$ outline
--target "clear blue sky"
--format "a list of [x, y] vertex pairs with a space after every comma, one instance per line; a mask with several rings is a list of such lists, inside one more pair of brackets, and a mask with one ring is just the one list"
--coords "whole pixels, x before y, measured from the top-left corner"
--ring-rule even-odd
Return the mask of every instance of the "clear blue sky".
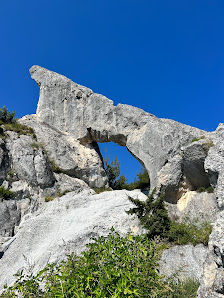
[[[10, 110], [16, 110], [16, 116], [20, 117], [26, 114], [35, 113], [39, 91], [34, 81], [30, 78], [28, 70], [32, 65], [36, 64], [65, 75], [74, 81], [90, 88], [94, 91], [103, 94], [117, 103], [125, 103], [139, 107], [159, 117], [169, 118], [210, 131], [215, 130], [218, 124], [224, 120], [224, 0], [206, 0], [112, 0], [67, 0], [61, 1], [41, 0], [37, 1], [29, 0], [0, 1], [0, 28], [1, 35], [0, 58], [0, 106], [6, 105]], [[132, 169], [135, 163], [126, 159], [126, 155], [118, 151], [113, 147], [111, 156], [117, 154], [122, 163], [123, 171], [132, 179]]]

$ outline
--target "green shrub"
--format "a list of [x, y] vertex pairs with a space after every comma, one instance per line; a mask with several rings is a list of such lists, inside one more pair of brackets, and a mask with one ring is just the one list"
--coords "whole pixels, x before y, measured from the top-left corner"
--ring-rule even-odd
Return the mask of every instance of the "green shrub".
[[108, 179], [109, 186], [113, 189], [115, 189], [117, 185], [117, 183], [116, 181], [120, 174], [120, 162], [118, 160], [116, 155], [115, 158], [115, 159], [109, 163], [109, 158], [108, 158], [104, 160], [105, 164], [105, 169]]
[[200, 140], [205, 138], [205, 136], [202, 136], [198, 138], [194, 138], [193, 137], [192, 142], [196, 142]]
[[0, 107], [0, 125], [4, 123], [12, 123], [14, 121], [15, 111], [12, 112], [12, 113], [8, 111], [8, 110], [5, 105], [4, 105], [2, 109]]
[[19, 134], [17, 135], [29, 135], [33, 137], [35, 140], [36, 138], [36, 136], [33, 129], [32, 128], [25, 125], [18, 123], [16, 120], [11, 123], [5, 124], [3, 126], [5, 130], [13, 131], [17, 133]]
[[2, 109], [0, 107], [0, 136], [3, 140], [5, 137], [4, 131], [6, 130], [13, 131], [19, 134], [20, 135], [31, 135], [35, 140], [37, 139], [33, 129], [32, 128], [25, 125], [19, 123], [15, 117], [15, 111], [12, 112], [12, 113], [8, 111], [8, 110], [4, 105]]
[[117, 158], [117, 156], [116, 155], [113, 161], [109, 162], [109, 158], [105, 159], [104, 161], [105, 165], [105, 169], [108, 179], [109, 185], [112, 189], [117, 190], [126, 189], [130, 190], [147, 188], [150, 185], [148, 173], [146, 169], [142, 167], [137, 175], [137, 176], [132, 183], [128, 183], [128, 181], [124, 174], [123, 173], [120, 177], [120, 163]]
[[7, 189], [3, 186], [1, 186], [0, 189], [0, 201], [2, 201], [4, 199], [9, 199], [14, 197], [15, 196], [14, 192], [11, 191]]
[[210, 186], [206, 188], [204, 187], [200, 187], [199, 189], [195, 190], [200, 193], [203, 192], [213, 193], [214, 191], [213, 187], [211, 186]]
[[126, 188], [130, 190], [139, 189], [149, 188], [150, 184], [150, 181], [148, 173], [146, 169], [142, 167], [139, 173], [136, 174], [137, 178], [134, 179], [134, 182], [127, 184], [126, 183]]
[[150, 239], [155, 237], [156, 236], [160, 236], [164, 238], [167, 237], [168, 233], [170, 229], [170, 219], [169, 219], [167, 210], [166, 210], [163, 197], [159, 197], [155, 199], [153, 197], [153, 192], [147, 199], [146, 201], [141, 201], [138, 199], [134, 199], [130, 197], [129, 198], [130, 201], [136, 205], [136, 207], [131, 209], [126, 213], [131, 214], [136, 214], [140, 221], [140, 223], [147, 231], [147, 235]]
[[210, 223], [208, 223], [204, 222], [199, 225], [197, 225], [189, 223], [178, 223], [174, 221], [171, 224], [169, 232], [167, 236], [168, 237], [168, 241], [172, 243], [172, 244], [181, 245], [191, 244], [196, 245], [201, 243], [208, 246], [209, 236], [212, 231], [212, 227]]
[[16, 275], [17, 279], [16, 283], [11, 287], [5, 286], [5, 290], [0, 297], [4, 298], [15, 297], [40, 297], [110, 297], [124, 298], [122, 297], [142, 297], [144, 298], [157, 297], [163, 298], [196, 297], [198, 282], [190, 279], [178, 283], [173, 279], [166, 280], [158, 274], [158, 260], [162, 252], [161, 245], [156, 242], [148, 240], [145, 235], [135, 236], [129, 234], [123, 238], [112, 230], [107, 238], [101, 237], [88, 245], [88, 250], [79, 257], [74, 254], [67, 256], [67, 259], [58, 264], [49, 264], [35, 276], [30, 275], [26, 275], [22, 272]]
[[59, 189], [57, 193], [57, 196], [60, 197], [61, 197], [69, 192], [71, 192], [71, 190], [67, 190], [63, 191], [63, 192]]
[[52, 197], [48, 196], [50, 197], [45, 197], [44, 201], [45, 199], [45, 203], [46, 202], [52, 201], [56, 198]]
[[65, 173], [65, 171], [64, 171], [58, 166], [56, 164], [54, 161], [55, 160], [50, 160], [51, 167], [53, 172], [60, 174], [61, 173]]
[[215, 192], [214, 191], [213, 187], [211, 186], [206, 188], [206, 192], [211, 193]]
[[170, 220], [164, 203], [163, 197], [154, 198], [152, 193], [145, 202], [140, 200], [129, 197], [129, 200], [137, 206], [126, 212], [129, 214], [136, 214], [140, 221], [140, 223], [147, 231], [147, 236], [151, 239], [157, 236], [167, 239], [169, 243], [175, 244], [179, 245], [190, 244], [196, 245], [202, 243], [206, 246], [208, 244], [209, 236], [212, 230], [211, 224], [207, 223], [202, 223], [199, 225], [188, 223], [180, 223]]
[[187, 278], [183, 281], [180, 281], [176, 282], [171, 280], [170, 285], [172, 289], [172, 292], [167, 293], [167, 298], [195, 298], [197, 295], [197, 291], [200, 285], [198, 280], [189, 278]]
[[101, 237], [93, 243], [89, 244], [87, 252], [83, 252], [81, 257], [72, 254], [64, 261], [57, 265], [55, 264], [49, 265], [36, 276], [34, 277], [21, 274], [14, 286], [5, 290], [1, 297], [16, 297], [16, 291], [24, 297], [120, 297], [165, 297], [171, 290], [170, 286], [164, 282], [157, 272], [157, 266], [158, 256], [156, 245], [145, 236], [132, 236], [130, 234], [123, 238], [117, 233], [111, 232], [107, 239]]

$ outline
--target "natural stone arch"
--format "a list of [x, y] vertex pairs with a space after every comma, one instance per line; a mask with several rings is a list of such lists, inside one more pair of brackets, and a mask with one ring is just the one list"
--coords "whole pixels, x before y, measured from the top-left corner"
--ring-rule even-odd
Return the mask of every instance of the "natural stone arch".
[[202, 136], [205, 132], [195, 128], [167, 119], [160, 119], [138, 108], [132, 106], [121, 104], [114, 106], [113, 101], [100, 94], [96, 94], [91, 90], [75, 83], [63, 76], [38, 66], [33, 66], [30, 71], [32, 77], [40, 88], [40, 96], [37, 111], [37, 115], [38, 119], [79, 141], [83, 145], [90, 145], [94, 142], [105, 142], [112, 141], [122, 146], [126, 146], [128, 150], [148, 171], [152, 188], [156, 187], [157, 183], [157, 174], [170, 158], [180, 151], [182, 146], [191, 142], [193, 138]]

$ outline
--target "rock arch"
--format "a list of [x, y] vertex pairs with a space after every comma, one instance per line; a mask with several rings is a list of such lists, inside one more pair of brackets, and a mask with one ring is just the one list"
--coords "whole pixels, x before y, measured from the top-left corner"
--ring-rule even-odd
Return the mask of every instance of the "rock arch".
[[114, 105], [113, 101], [100, 94], [96, 94], [91, 90], [75, 83], [66, 77], [38, 66], [33, 66], [30, 70], [31, 77], [35, 80], [40, 89], [40, 96], [36, 114], [38, 119], [43, 122], [71, 137], [80, 142], [81, 145], [86, 146], [95, 150], [92, 144], [96, 142], [108, 142], [112, 141], [121, 146], [126, 146], [128, 150], [148, 171], [150, 178], [151, 186], [154, 188], [157, 184], [158, 179], [157, 175], [159, 171], [167, 162], [171, 158], [180, 151], [183, 145], [190, 144], [193, 138], [202, 136], [205, 132], [195, 128], [167, 119], [160, 119], [151, 114], [132, 106], [122, 104]]

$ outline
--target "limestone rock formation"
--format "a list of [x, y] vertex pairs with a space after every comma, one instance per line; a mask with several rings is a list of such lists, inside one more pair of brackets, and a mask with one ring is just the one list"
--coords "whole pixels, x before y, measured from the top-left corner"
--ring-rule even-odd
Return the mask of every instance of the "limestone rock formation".
[[125, 190], [119, 191], [105, 192], [98, 195], [94, 194], [94, 190], [85, 190], [79, 194], [69, 193], [63, 196], [45, 204], [31, 215], [27, 215], [23, 218], [16, 236], [3, 246], [4, 255], [0, 260], [0, 289], [6, 283], [10, 285], [15, 279], [14, 274], [23, 269], [27, 272], [32, 273], [36, 273], [41, 269], [49, 262], [55, 262], [65, 258], [65, 255], [73, 251], [79, 254], [85, 249], [85, 244], [91, 241], [91, 238], [101, 236], [107, 236], [112, 226], [122, 235], [130, 232], [137, 234], [142, 232], [138, 225], [138, 220], [134, 215], [130, 216], [125, 211], [130, 209], [133, 205], [128, 199], [128, 195], [142, 199], [147, 198], [139, 190], [129, 192]]
[[181, 147], [191, 142], [193, 138], [200, 137], [206, 132], [168, 119], [160, 119], [140, 109], [131, 106], [120, 104], [114, 106], [113, 102], [100, 94], [96, 94], [91, 90], [75, 83], [63, 76], [38, 66], [33, 66], [30, 70], [31, 76], [40, 88], [40, 94], [37, 112], [37, 118], [41, 121], [81, 142], [83, 145], [90, 144], [94, 142], [107, 142], [112, 141], [122, 146], [126, 146], [130, 153], [134, 156], [145, 166], [149, 173], [152, 189], [157, 185], [157, 173], [163, 167], [165, 163], [177, 153], [181, 152]]
[[[224, 141], [224, 124], [220, 124], [215, 132], [210, 133], [167, 119], [160, 119], [140, 109], [127, 105], [119, 104], [115, 107], [113, 101], [82, 86], [61, 75], [38, 66], [33, 66], [30, 70], [30, 74], [40, 88], [40, 96], [36, 115], [27, 115], [18, 122], [33, 128], [36, 137], [5, 130], [3, 139], [0, 138], [0, 185], [14, 192], [14, 198], [0, 199], [0, 288], [6, 282], [10, 284], [15, 279], [11, 276], [22, 268], [36, 272], [47, 263], [60, 260], [68, 253], [72, 251], [79, 253], [85, 248], [85, 244], [94, 236], [107, 235], [112, 225], [121, 234], [130, 231], [136, 233], [140, 232], [137, 219], [125, 213], [132, 205], [127, 197], [128, 191], [113, 191], [96, 195], [90, 187], [100, 187], [109, 185], [106, 175], [101, 154], [97, 143], [111, 141], [125, 147], [149, 171], [151, 191], [156, 188], [155, 195], [164, 194], [170, 215], [182, 222], [186, 217], [192, 221], [203, 220], [211, 221], [214, 225], [207, 250], [202, 246], [175, 247], [165, 252], [161, 261], [166, 272], [171, 274], [175, 267], [186, 265], [189, 269], [187, 275], [198, 277], [201, 276], [203, 261], [204, 265], [198, 297], [223, 297], [224, 269], [223, 237], [224, 233]], [[143, 199], [147, 199], [140, 191], [133, 191], [130, 195]], [[46, 203], [44, 199], [47, 196], [55, 197], [54, 201]], [[199, 189], [212, 191], [212, 187], [215, 191], [198, 193]]]
[[219, 215], [217, 220], [213, 227], [213, 230], [210, 236], [208, 247], [208, 252], [203, 268], [203, 275], [201, 279], [200, 287], [198, 291], [198, 297], [203, 298], [224, 297], [224, 236], [224, 210]]
[[200, 244], [196, 246], [190, 245], [178, 246], [174, 246], [168, 249], [164, 250], [159, 263], [160, 267], [160, 273], [169, 278], [174, 277], [178, 278], [178, 280], [183, 280], [187, 278], [193, 278], [198, 280], [201, 278], [203, 270], [203, 266], [207, 253], [207, 249], [204, 245]]
[[74, 177], [79, 178], [86, 182], [89, 186], [94, 187], [101, 187], [107, 184], [107, 179], [105, 171], [103, 165], [102, 157], [99, 150], [97, 143], [83, 145], [77, 140], [73, 138], [73, 137], [42, 121], [35, 115], [31, 115], [21, 118], [19, 122], [33, 128], [37, 137], [38, 144], [43, 147], [50, 161], [59, 168], [62, 172]]
[[12, 171], [16, 173], [19, 179], [19, 180], [23, 180], [28, 182], [31, 186], [50, 187], [54, 185], [55, 179], [51, 168], [41, 148], [36, 148], [32, 146], [34, 142], [33, 138], [31, 136], [25, 135], [18, 136], [18, 134], [14, 132], [8, 132], [8, 137], [6, 140], [6, 145], [11, 159]]
[[[0, 139], [0, 186], [2, 185], [6, 190], [10, 190], [14, 195], [14, 197], [8, 198], [0, 197], [0, 232], [1, 244], [8, 240], [8, 237], [14, 237], [21, 220], [26, 213], [33, 212], [44, 204], [44, 198], [47, 196], [58, 196], [68, 191], [74, 191], [79, 192], [85, 189], [89, 189], [88, 185], [82, 180], [68, 176], [65, 173], [57, 174], [52, 171], [52, 166], [47, 155], [41, 145], [35, 140], [33, 136], [15, 132], [5, 129], [4, 134], [4, 140]], [[102, 181], [103, 174], [94, 180]], [[100, 161], [98, 167], [101, 167], [103, 172]]]
[[8, 171], [9, 165], [9, 161], [6, 148], [4, 141], [0, 138], [0, 185], [2, 184], [6, 177]]
[[209, 149], [208, 155], [205, 161], [205, 168], [210, 180], [211, 186], [212, 184], [215, 189], [215, 194], [218, 201], [218, 205], [222, 210], [224, 206], [224, 140], [224, 125], [223, 123], [218, 125], [218, 127], [215, 132], [212, 133], [212, 142], [213, 146], [211, 146], [210, 151]]

